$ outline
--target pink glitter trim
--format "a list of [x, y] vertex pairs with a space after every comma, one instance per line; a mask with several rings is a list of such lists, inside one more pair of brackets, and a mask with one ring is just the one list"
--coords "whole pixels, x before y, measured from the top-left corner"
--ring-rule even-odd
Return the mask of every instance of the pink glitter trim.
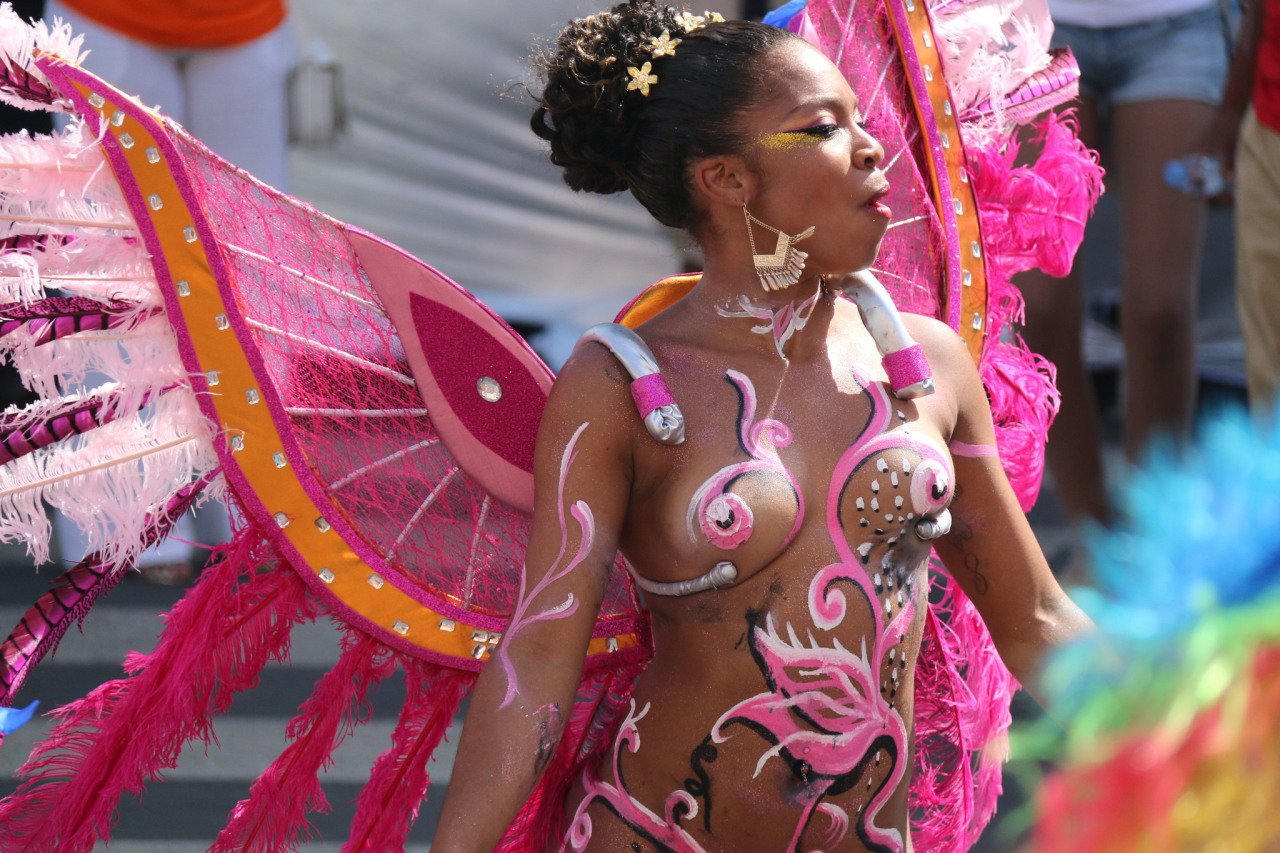
[[993, 445], [979, 445], [956, 441], [952, 441], [948, 446], [949, 451], [955, 456], [974, 458], [989, 457], [998, 457], [998, 448]]
[[631, 392], [642, 419], [663, 405], [671, 405], [676, 402], [660, 373], [653, 373], [636, 378], [631, 385]]
[[882, 365], [888, 376], [891, 387], [896, 393], [909, 386], [931, 378], [931, 369], [922, 348], [918, 343], [904, 349], [883, 356]]

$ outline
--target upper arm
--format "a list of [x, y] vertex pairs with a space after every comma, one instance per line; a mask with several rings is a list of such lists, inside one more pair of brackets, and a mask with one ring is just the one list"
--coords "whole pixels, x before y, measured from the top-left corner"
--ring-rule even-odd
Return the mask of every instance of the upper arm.
[[912, 329], [926, 350], [938, 389], [955, 415], [949, 437], [956, 474], [950, 533], [934, 541], [935, 549], [953, 577], [978, 608], [1005, 663], [1024, 684], [1032, 681], [1046, 647], [1062, 642], [1087, 627], [1089, 621], [1064, 594], [1053, 575], [997, 456], [956, 452], [963, 444], [982, 449], [995, 446], [995, 433], [988, 400], [977, 369], [961, 339], [942, 324], [932, 321]]
[[559, 375], [548, 400], [539, 431], [535, 455], [535, 509], [518, 600], [495, 658], [506, 678], [504, 705], [535, 680], [547, 687], [565, 687], [559, 682], [576, 683], [614, 560], [631, 490], [633, 440], [639, 421], [625, 384], [618, 383], [611, 358], [601, 347], [589, 345], [574, 354]]

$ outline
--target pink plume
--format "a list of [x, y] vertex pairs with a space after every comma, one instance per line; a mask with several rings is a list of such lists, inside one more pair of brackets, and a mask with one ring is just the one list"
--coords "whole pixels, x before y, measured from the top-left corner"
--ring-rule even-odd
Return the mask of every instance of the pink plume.
[[447, 669], [401, 654], [400, 660], [406, 674], [406, 697], [397, 726], [392, 735], [392, 747], [381, 755], [372, 770], [369, 783], [362, 790], [344, 852], [402, 850], [409, 829], [416, 818], [429, 786], [428, 761], [443, 738], [460, 702], [474, 684], [475, 674], [466, 671]]
[[1102, 191], [1103, 172], [1096, 155], [1079, 141], [1074, 116], [1060, 116], [1050, 113], [1043, 120], [1034, 143], [1042, 149], [1033, 165], [1014, 167], [1021, 147], [1016, 141], [981, 147], [970, 152], [973, 187], [978, 199], [981, 224], [989, 261], [995, 255], [1001, 267], [998, 277], [1004, 279], [1035, 266], [1058, 278], [1068, 273], [1088, 219]]
[[[8, 705], [28, 674], [45, 656], [54, 652], [71, 624], [77, 621], [83, 628], [83, 620], [97, 599], [116, 585], [123, 575], [124, 568], [110, 565], [100, 553], [95, 553], [53, 581], [53, 589], [40, 598], [27, 612], [0, 648], [4, 666], [0, 671], [0, 706]], [[163, 511], [148, 519], [147, 547], [165, 537], [172, 525], [197, 499], [217, 474], [212, 473], [179, 490], [167, 503]]]
[[[124, 792], [141, 793], [146, 780], [175, 765], [186, 741], [214, 742], [210, 713], [226, 708], [232, 694], [255, 684], [267, 659], [283, 660], [288, 654], [289, 631], [299, 620], [316, 616], [303, 582], [290, 572], [255, 573], [257, 566], [273, 558], [262, 536], [246, 527], [230, 545], [219, 549], [195, 586], [170, 612], [158, 645], [153, 653], [131, 655], [126, 665], [131, 677], [104, 684], [86, 697], [54, 712], [61, 720], [18, 773], [31, 777], [0, 805], [0, 848], [10, 853], [56, 850], [62, 853], [91, 850], [98, 836], [109, 839], [117, 802]], [[237, 584], [245, 571], [251, 572], [248, 582]]]
[[993, 814], [1002, 789], [1001, 768], [1010, 719], [1009, 702], [1018, 685], [1002, 663], [975, 607], [949, 577], [945, 578], [940, 599], [930, 607], [915, 679], [915, 726], [916, 764], [910, 788], [913, 836], [916, 849], [949, 853], [961, 853], [974, 844]]
[[210, 849], [210, 853], [243, 853], [275, 851], [283, 847], [291, 848], [311, 833], [305, 814], [311, 811], [326, 811], [330, 808], [319, 782], [319, 774], [332, 763], [332, 753], [357, 725], [367, 721], [373, 710], [367, 697], [395, 668], [396, 658], [387, 647], [371, 636], [354, 629], [345, 634], [340, 661], [322, 677], [298, 714], [289, 724], [286, 732], [293, 741], [253, 784], [248, 799], [240, 801], [232, 811], [229, 822]]

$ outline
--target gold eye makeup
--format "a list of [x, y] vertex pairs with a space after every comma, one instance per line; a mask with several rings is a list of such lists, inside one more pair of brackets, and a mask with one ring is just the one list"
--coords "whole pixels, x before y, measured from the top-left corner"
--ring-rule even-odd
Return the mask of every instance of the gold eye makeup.
[[833, 123], [824, 123], [805, 128], [763, 135], [756, 141], [765, 147], [775, 149], [790, 149], [808, 147], [818, 144], [832, 137], [838, 131], [839, 126]]

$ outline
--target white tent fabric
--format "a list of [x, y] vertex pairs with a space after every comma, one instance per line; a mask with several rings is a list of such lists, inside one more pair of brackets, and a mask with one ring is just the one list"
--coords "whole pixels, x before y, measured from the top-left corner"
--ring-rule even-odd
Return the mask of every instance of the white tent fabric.
[[529, 127], [531, 102], [523, 86], [531, 81], [529, 54], [556, 35], [568, 19], [599, 10], [599, 0], [489, 0], [428, 3], [421, 0], [311, 0], [293, 8], [301, 38], [320, 36], [342, 64], [350, 119], [348, 132], [336, 145], [318, 148], [296, 147], [291, 154], [292, 192], [324, 211], [400, 245], [467, 288], [508, 319], [547, 325], [547, 332], [533, 341], [543, 356], [557, 367], [585, 327], [609, 318], [642, 287], [680, 268], [676, 236], [655, 223], [629, 195], [606, 197], [570, 192]]

